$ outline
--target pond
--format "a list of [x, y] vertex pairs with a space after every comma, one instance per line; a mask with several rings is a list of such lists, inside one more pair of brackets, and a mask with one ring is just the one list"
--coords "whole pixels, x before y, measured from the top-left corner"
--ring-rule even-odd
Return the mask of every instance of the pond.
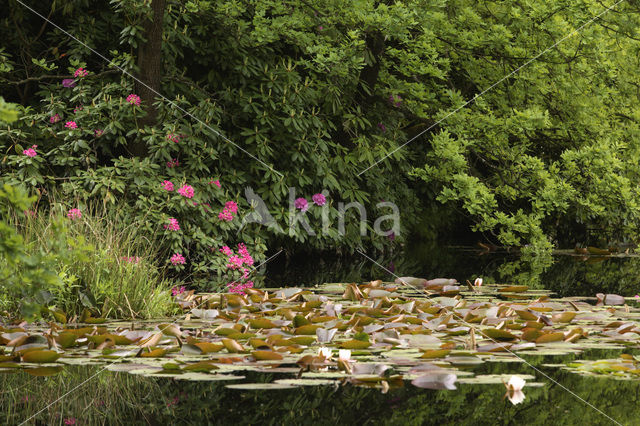
[[[307, 287], [337, 303], [349, 285], [324, 287], [323, 283], [365, 283], [378, 278], [386, 283], [355, 287], [365, 293], [364, 299], [352, 293], [343, 303], [347, 313], [351, 304], [366, 304], [370, 297], [371, 326], [377, 323], [376, 301], [397, 296], [423, 305], [419, 307], [381, 302], [382, 318], [402, 325], [403, 331], [367, 329], [374, 343], [360, 351], [360, 344], [370, 337], [356, 333], [350, 341], [335, 336], [331, 361], [296, 363], [308, 350], [297, 354], [287, 353], [281, 361], [267, 358], [246, 369], [233, 362], [233, 350], [209, 353], [220, 362], [216, 375], [206, 368], [175, 372], [195, 365], [184, 341], [178, 354], [168, 353], [166, 359], [146, 357], [107, 366], [91, 354], [98, 351], [75, 348], [69, 352], [83, 356], [59, 359], [66, 365], [42, 364], [33, 368], [2, 368], [0, 402], [5, 424], [131, 424], [545, 424], [637, 424], [640, 382], [637, 378], [638, 335], [634, 329], [640, 308], [635, 300], [640, 274], [640, 259], [563, 256], [531, 262], [508, 253], [484, 253], [468, 249], [413, 250], [372, 261], [358, 255], [345, 259], [298, 256], [272, 263], [267, 267], [265, 285], [270, 288]], [[481, 289], [461, 286], [458, 290], [434, 286], [429, 300], [403, 285], [393, 287], [394, 275], [432, 278], [454, 277], [462, 284], [481, 276], [485, 280]], [[474, 323], [472, 307], [488, 302], [513, 308], [527, 302], [529, 312], [509, 311], [517, 319], [503, 324], [491, 319], [506, 316], [482, 313], [490, 321], [477, 329], [477, 344], [467, 351], [469, 324]], [[370, 371], [365, 380], [351, 381], [337, 360], [337, 348], [351, 347], [355, 364], [346, 363], [348, 369], [358, 365], [389, 368], [388, 372]], [[526, 321], [527, 315], [547, 313], [554, 323], [547, 334], [521, 340], [517, 325]], [[524, 400], [513, 405], [504, 384], [513, 374], [525, 379]], [[428, 377], [427, 387], [447, 387], [443, 367], [456, 374], [455, 390], [437, 390], [412, 385], [412, 379]], [[279, 307], [283, 310], [316, 303], [316, 294], [297, 296], [294, 289], [281, 297], [299, 298]], [[408, 334], [405, 330], [416, 330], [409, 320], [414, 316], [437, 327], [427, 334]], [[247, 335], [236, 340], [245, 346], [269, 325], [259, 324], [239, 331]], [[543, 343], [565, 329], [565, 339], [577, 326], [585, 329], [584, 336], [554, 343]], [[612, 295], [604, 306], [596, 306], [596, 293], [626, 296], [621, 306]], [[470, 305], [442, 308], [457, 302], [456, 290]], [[310, 326], [294, 316], [292, 321], [297, 330]], [[251, 356], [262, 356], [268, 351], [256, 344]], [[241, 389], [244, 384], [265, 384], [261, 390]], [[575, 313], [569, 308], [558, 313], [558, 304], [576, 305]], [[387, 333], [383, 340], [395, 343], [378, 347], [380, 332]], [[499, 350], [498, 345], [508, 345], [518, 356]], [[446, 337], [442, 337], [442, 321], [449, 321]], [[135, 324], [135, 329], [150, 328], [157, 324]], [[577, 362], [587, 360], [611, 360], [600, 364]], [[112, 323], [109, 330], [131, 324]], [[301, 368], [303, 381], [295, 381]], [[179, 324], [184, 330], [190, 326], [184, 321]], [[433, 374], [422, 368], [418, 365], [428, 365]], [[502, 283], [529, 287], [519, 289]], [[322, 313], [306, 316], [319, 319]], [[324, 326], [335, 320], [326, 317]], [[272, 332], [257, 337], [274, 337]], [[354, 330], [365, 322], [352, 324]], [[413, 345], [415, 335], [421, 345]], [[429, 339], [441, 336], [437, 343]]]

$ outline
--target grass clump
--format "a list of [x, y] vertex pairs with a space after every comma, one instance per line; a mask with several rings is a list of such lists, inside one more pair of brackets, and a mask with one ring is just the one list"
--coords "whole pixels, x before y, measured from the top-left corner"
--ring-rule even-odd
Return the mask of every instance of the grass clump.
[[[174, 312], [176, 308], [170, 293], [171, 284], [164, 276], [164, 270], [153, 263], [159, 256], [153, 236], [147, 237], [137, 232], [136, 223], [125, 224], [119, 220], [117, 212], [87, 208], [69, 211], [60, 204], [54, 203], [45, 211], [35, 211], [19, 219], [15, 216], [14, 224], [24, 239], [27, 252], [55, 253], [60, 251], [60, 231], [64, 233], [65, 249], [70, 250], [72, 255], [60, 256], [55, 268], [59, 278], [56, 284], [48, 287], [40, 296], [45, 306], [53, 307], [64, 312], [68, 318], [90, 312], [92, 316], [107, 318], [149, 318], [165, 316]], [[61, 231], [60, 222], [64, 225]]]

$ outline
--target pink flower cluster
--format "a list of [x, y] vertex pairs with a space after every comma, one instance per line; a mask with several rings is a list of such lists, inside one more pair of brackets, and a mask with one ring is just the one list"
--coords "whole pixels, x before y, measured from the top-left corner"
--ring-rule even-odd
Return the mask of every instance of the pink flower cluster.
[[170, 259], [171, 264], [176, 265], [181, 264], [185, 264], [186, 262], [185, 258], [180, 254], [179, 253], [175, 253]]
[[141, 104], [141, 100], [139, 96], [135, 94], [131, 94], [127, 96], [126, 101], [131, 104], [134, 105], [138, 106]]
[[74, 220], [78, 219], [82, 217], [82, 214], [80, 210], [76, 208], [75, 208], [68, 210], [67, 216], [69, 219]]
[[186, 184], [179, 188], [177, 192], [181, 195], [187, 198], [192, 198], [194, 195], [194, 188], [189, 185]]
[[180, 165], [180, 162], [175, 158], [166, 163], [166, 165], [169, 169], [170, 168], [176, 167]]
[[77, 129], [77, 123], [74, 121], [69, 121], [65, 123], [65, 127], [68, 128], [73, 129]]
[[53, 114], [55, 115], [51, 116], [49, 120], [51, 124], [53, 124], [58, 122], [62, 119], [61, 118], [59, 114]]
[[88, 71], [81, 67], [81, 68], [76, 69], [74, 73], [74, 77], [78, 78], [78, 77], [80, 78], [88, 76]]
[[82, 111], [83, 109], [83, 105], [77, 105], [79, 106], [75, 107], [73, 112], [76, 113], [79, 111]]
[[174, 296], [174, 297], [185, 292], [185, 286], [182, 286], [178, 287], [173, 287], [171, 290], [172, 296]]
[[219, 180], [211, 180], [210, 179], [209, 184], [214, 184], [220, 188], [221, 188], [221, 184], [220, 184]]
[[167, 180], [163, 181], [161, 185], [162, 185], [163, 189], [170, 192], [174, 190], [174, 186], [172, 182]]
[[[249, 276], [249, 269], [242, 265], [252, 266], [254, 264], [254, 260], [248, 251], [244, 243], [238, 243], [238, 251], [237, 255], [229, 246], [223, 246], [219, 251], [223, 253], [227, 258], [227, 268], [234, 270], [242, 270], [242, 276], [241, 280], [246, 280]], [[237, 281], [226, 284], [231, 293], [244, 294], [245, 290], [253, 287], [254, 283], [251, 281], [241, 282], [243, 281]]]
[[167, 134], [167, 139], [172, 141], [175, 143], [179, 143], [181, 138], [181, 136], [173, 134], [174, 133], [171, 133]]
[[104, 130], [100, 129], [94, 129], [94, 135], [95, 137], [99, 137], [103, 135], [104, 134]]
[[23, 150], [23, 154], [29, 157], [33, 157], [37, 156], [37, 152], [36, 151], [37, 145], [32, 145], [32, 147], [28, 149]]
[[[294, 200], [294, 207], [301, 210], [303, 212], [307, 211], [309, 207], [308, 201], [305, 198], [301, 197]], [[318, 206], [322, 206], [326, 204], [326, 197], [321, 193], [317, 193], [312, 196], [312, 200], [314, 204]]]
[[127, 263], [131, 263], [136, 264], [140, 263], [141, 257], [137, 256], [132, 256], [130, 257], [124, 256], [120, 259]]
[[244, 283], [231, 283], [227, 284], [230, 293], [245, 294], [245, 290], [251, 288], [253, 288], [254, 284], [253, 281], [248, 281]]
[[317, 193], [312, 196], [312, 201], [318, 206], [323, 206], [326, 202], [326, 197], [321, 193]]
[[220, 220], [229, 222], [233, 220], [235, 212], [236, 214], [238, 210], [238, 206], [236, 202], [232, 201], [227, 201], [223, 210], [223, 211], [218, 214], [218, 216]]
[[180, 230], [180, 228], [178, 220], [174, 218], [169, 218], [169, 222], [168, 226], [167, 224], [164, 225], [164, 229], [167, 229], [171, 231], [176, 231]]

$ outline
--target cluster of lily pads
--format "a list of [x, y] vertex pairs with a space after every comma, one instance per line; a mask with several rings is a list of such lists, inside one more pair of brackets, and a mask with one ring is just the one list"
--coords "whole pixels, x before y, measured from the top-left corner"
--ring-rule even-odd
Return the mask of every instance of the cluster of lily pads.
[[[577, 354], [588, 348], [621, 349], [638, 346], [640, 330], [636, 323], [640, 310], [629, 300], [617, 295], [599, 295], [594, 298], [552, 298], [547, 290], [530, 290], [526, 286], [466, 284], [447, 279], [429, 280], [405, 277], [393, 283], [378, 280], [360, 284], [325, 284], [311, 288], [247, 289], [247, 294], [196, 294], [189, 290], [175, 297], [186, 313], [178, 319], [162, 323], [109, 321], [84, 315], [77, 324], [67, 324], [63, 313], [57, 312], [58, 322], [36, 325], [3, 326], [1, 332], [0, 371], [24, 371], [33, 375], [52, 375], [61, 371], [64, 365], [100, 364], [109, 370], [186, 380], [238, 381], [226, 386], [237, 389], [290, 388], [307, 385], [341, 385], [347, 383], [387, 390], [410, 381], [414, 386], [431, 389], [455, 389], [457, 384], [505, 383], [510, 401], [517, 403], [523, 400], [522, 387], [541, 385], [532, 381], [536, 376], [524, 374], [518, 376], [475, 374], [474, 368], [490, 362], [523, 362], [523, 356]], [[636, 379], [640, 377], [637, 358], [624, 354], [620, 360], [575, 362], [563, 366], [569, 370]], [[248, 371], [288, 374], [272, 383], [244, 383], [242, 373]], [[533, 373], [527, 365], [521, 364], [521, 373]]]

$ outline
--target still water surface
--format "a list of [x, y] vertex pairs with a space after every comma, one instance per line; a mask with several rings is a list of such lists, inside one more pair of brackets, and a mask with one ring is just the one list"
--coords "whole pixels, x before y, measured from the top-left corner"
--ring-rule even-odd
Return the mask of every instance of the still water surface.
[[[67, 392], [67, 396], [29, 420], [27, 424], [308, 424], [445, 424], [449, 425], [538, 424], [596, 425], [605, 424], [640, 424], [640, 382], [588, 377], [541, 365], [571, 362], [577, 355], [551, 357], [525, 356], [526, 363], [485, 363], [475, 369], [475, 373], [531, 375], [545, 386], [525, 388], [525, 400], [515, 406], [504, 398], [504, 385], [459, 385], [456, 391], [438, 391], [419, 389], [409, 384], [384, 394], [377, 389], [367, 389], [348, 385], [337, 387], [329, 386], [276, 390], [244, 391], [225, 389], [225, 382], [189, 382], [102, 371], [98, 366], [70, 367], [54, 377], [33, 377], [22, 372], [0, 375], [0, 405], [4, 424], [19, 424]], [[560, 296], [593, 296], [598, 292], [633, 296], [640, 291], [640, 259], [587, 259], [565, 256], [531, 262], [506, 253], [480, 255], [474, 250], [413, 250], [407, 254], [374, 259], [399, 276], [452, 277], [462, 282], [482, 276], [486, 282], [511, 282], [550, 289]], [[298, 256], [272, 265], [267, 269], [265, 283], [269, 287], [312, 285], [327, 282], [359, 282], [374, 279], [392, 280], [394, 276], [365, 258], [331, 259], [314, 256]], [[582, 359], [617, 358], [619, 350], [591, 350], [578, 355]], [[246, 372], [247, 382], [268, 382], [289, 376]], [[631, 348], [624, 351], [634, 355], [640, 354], [638, 349]]]

